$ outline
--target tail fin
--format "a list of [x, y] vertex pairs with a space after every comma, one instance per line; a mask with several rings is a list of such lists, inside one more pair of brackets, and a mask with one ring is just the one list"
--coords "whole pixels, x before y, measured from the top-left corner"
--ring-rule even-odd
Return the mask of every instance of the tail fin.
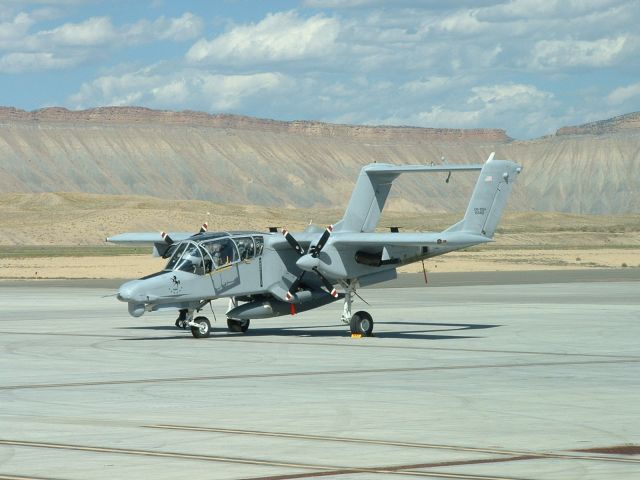
[[493, 237], [514, 182], [517, 176], [521, 171], [521, 167], [515, 163], [507, 160], [494, 160], [495, 151], [490, 156], [481, 171], [463, 220], [448, 228], [447, 232], [465, 232], [484, 235], [489, 238]]

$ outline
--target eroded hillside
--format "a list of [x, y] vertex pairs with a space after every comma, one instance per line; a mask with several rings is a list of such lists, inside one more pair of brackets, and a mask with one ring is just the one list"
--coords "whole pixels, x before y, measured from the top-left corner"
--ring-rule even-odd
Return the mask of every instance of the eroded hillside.
[[[333, 125], [314, 122], [282, 122], [227, 115], [212, 115], [196, 112], [170, 112], [124, 107], [112, 107], [76, 112], [55, 108], [26, 112], [10, 108], [0, 109], [0, 192], [80, 192], [122, 195], [139, 194], [167, 198], [167, 202], [179, 199], [197, 199], [223, 203], [264, 205], [270, 207], [290, 207], [342, 209], [348, 200], [360, 166], [376, 161], [403, 164], [441, 162], [480, 163], [494, 150], [499, 158], [511, 158], [525, 167], [508, 208], [513, 211], [553, 211], [602, 214], [640, 212], [640, 131], [634, 116], [617, 120], [606, 128], [573, 128], [559, 131], [557, 135], [529, 141], [512, 141], [503, 130], [482, 129], [468, 130]], [[417, 175], [401, 177], [394, 186], [389, 203], [389, 209], [441, 212], [463, 211], [477, 175], [468, 173], [455, 175], [450, 183], [445, 183], [445, 175]]]

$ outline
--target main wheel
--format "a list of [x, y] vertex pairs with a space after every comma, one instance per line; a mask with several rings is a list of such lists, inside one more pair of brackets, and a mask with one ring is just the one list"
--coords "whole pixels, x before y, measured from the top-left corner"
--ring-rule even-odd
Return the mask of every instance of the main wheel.
[[191, 329], [192, 335], [196, 338], [206, 338], [210, 336], [211, 328], [209, 320], [205, 317], [201, 316], [194, 319], [194, 323], [199, 324], [199, 327], [192, 326]]
[[364, 311], [357, 311], [352, 317], [350, 323], [350, 329], [352, 334], [360, 334], [363, 336], [371, 336], [373, 329], [374, 324], [373, 320], [371, 316], [368, 312]]
[[248, 329], [250, 324], [250, 320], [239, 320], [227, 318], [227, 323], [229, 331], [234, 332], [242, 333], [246, 333]]

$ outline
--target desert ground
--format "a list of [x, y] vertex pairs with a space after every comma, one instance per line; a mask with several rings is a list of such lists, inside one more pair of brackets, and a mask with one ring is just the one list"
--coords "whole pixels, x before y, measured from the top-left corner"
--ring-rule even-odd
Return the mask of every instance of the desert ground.
[[[293, 231], [302, 229], [310, 222], [322, 225], [335, 222], [343, 216], [340, 210], [273, 208], [219, 204], [200, 201], [178, 201], [151, 197], [96, 195], [77, 193], [41, 193], [37, 194], [0, 194], [0, 279], [101, 278], [136, 278], [161, 269], [166, 260], [150, 257], [150, 249], [136, 249], [104, 244], [105, 237], [128, 231], [197, 231], [204, 221], [208, 221], [210, 230], [251, 230], [266, 231], [269, 226], [285, 226]], [[640, 268], [640, 214], [598, 216], [533, 212], [507, 212], [492, 244], [438, 257], [425, 262], [426, 272], [445, 272], [598, 268]], [[390, 226], [400, 226], [402, 231], [438, 231], [457, 221], [463, 214], [439, 213], [414, 213], [387, 211], [380, 222], [380, 232]], [[418, 263], [401, 268], [405, 273], [422, 271], [422, 265]]]

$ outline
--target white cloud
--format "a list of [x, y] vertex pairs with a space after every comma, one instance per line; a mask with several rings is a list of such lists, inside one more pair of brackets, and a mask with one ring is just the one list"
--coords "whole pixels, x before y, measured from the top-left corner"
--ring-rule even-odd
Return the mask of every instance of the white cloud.
[[263, 21], [253, 24], [236, 26], [210, 41], [201, 39], [190, 48], [186, 56], [188, 60], [194, 63], [206, 62], [240, 64], [273, 62], [315, 58], [332, 54], [336, 47], [336, 41], [340, 28], [338, 20], [320, 15], [316, 15], [306, 19], [301, 17], [294, 11], [267, 14]]
[[636, 83], [625, 87], [621, 87], [614, 90], [607, 96], [607, 100], [612, 104], [619, 105], [624, 103], [631, 99], [636, 97], [640, 97], [640, 83]]
[[627, 37], [623, 35], [613, 38], [603, 38], [595, 41], [567, 40], [543, 40], [534, 44], [530, 66], [535, 69], [541, 69], [575, 67], [602, 67], [611, 65], [620, 58], [627, 41]]
[[110, 18], [106, 16], [92, 17], [77, 23], [67, 23], [51, 29], [29, 32], [40, 19], [48, 18], [49, 13], [40, 10], [29, 13], [19, 13], [11, 21], [0, 23], [0, 49], [8, 52], [2, 59], [0, 67], [4, 73], [19, 73], [72, 67], [99, 57], [105, 57], [115, 50], [156, 41], [182, 41], [198, 37], [203, 27], [203, 21], [188, 11], [178, 18], [160, 17], [153, 21], [143, 20], [128, 25], [114, 26]]
[[37, 37], [43, 40], [42, 48], [45, 41], [48, 46], [94, 46], [107, 44], [114, 41], [118, 38], [118, 33], [108, 17], [93, 17], [79, 23], [67, 23], [54, 29], [46, 31], [38, 32]]
[[422, 110], [405, 106], [405, 111], [379, 120], [374, 120], [366, 123], [381, 123], [397, 125], [413, 125], [425, 127], [446, 128], [513, 128], [513, 118], [518, 118], [517, 127], [523, 132], [530, 134], [540, 129], [542, 124], [546, 128], [549, 123], [543, 124], [542, 119], [548, 120], [546, 112], [552, 107], [553, 93], [542, 91], [532, 85], [518, 84], [497, 84], [477, 86], [473, 87], [467, 95], [457, 99], [450, 97], [450, 103], [438, 103]]
[[75, 60], [70, 58], [57, 58], [52, 54], [45, 51], [40, 53], [12, 53], [0, 57], [0, 72], [13, 74], [28, 71], [39, 71], [60, 69], [67, 68], [73, 65]]
[[200, 35], [203, 28], [203, 20], [189, 12], [185, 12], [181, 17], [175, 18], [165, 18], [163, 15], [154, 21], [142, 20], [130, 25], [126, 25], [120, 28], [120, 34], [119, 43], [127, 44], [136, 43], [144, 43], [156, 40], [161, 40], [184, 41], [192, 39]]
[[11, 45], [17, 40], [24, 37], [35, 22], [31, 15], [23, 12], [16, 15], [11, 21], [7, 21], [0, 23], [0, 48], [5, 48]]
[[533, 85], [517, 84], [501, 84], [497, 85], [472, 87], [471, 91], [473, 95], [468, 98], [466, 103], [471, 105], [476, 104], [496, 110], [512, 110], [524, 107], [529, 107], [533, 105], [538, 105], [552, 98], [553, 94], [540, 90]]
[[448, 77], [442, 76], [436, 76], [421, 80], [415, 80], [407, 82], [400, 87], [400, 89], [410, 93], [432, 93], [446, 89], [449, 84], [450, 80]]
[[264, 99], [264, 94], [283, 95], [294, 87], [293, 80], [283, 74], [271, 72], [241, 75], [231, 75], [215, 74], [197, 70], [183, 70], [171, 73], [161, 72], [156, 66], [143, 69], [119, 75], [111, 75], [103, 76], [82, 85], [79, 91], [68, 98], [75, 108], [84, 108], [99, 105], [132, 105], [141, 103], [156, 108], [166, 108], [183, 109], [187, 107], [199, 110], [216, 111], [228, 111], [241, 107], [247, 100]]
[[479, 20], [476, 15], [477, 12], [473, 10], [465, 10], [461, 11], [458, 11], [444, 18], [435, 25], [439, 30], [451, 33], [455, 33], [463, 35], [474, 35], [485, 31], [490, 28], [490, 24]]

